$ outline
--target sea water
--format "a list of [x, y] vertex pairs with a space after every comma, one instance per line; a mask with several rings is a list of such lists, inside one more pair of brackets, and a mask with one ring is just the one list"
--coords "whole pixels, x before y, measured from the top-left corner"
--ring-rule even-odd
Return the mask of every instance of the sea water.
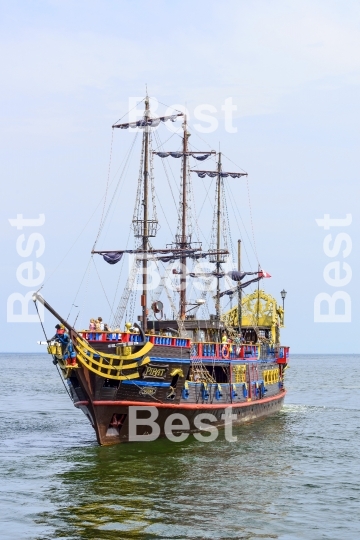
[[191, 436], [182, 444], [160, 439], [152, 443], [133, 443], [109, 447], [98, 447], [92, 428], [83, 414], [72, 405], [49, 355], [2, 354], [0, 358], [1, 376], [0, 411], [0, 540], [66, 539], [70, 540], [135, 539], [202, 539], [357, 540], [360, 536], [360, 463], [359, 459], [360, 425], [360, 357], [355, 355], [292, 355], [285, 385], [288, 392], [283, 410], [275, 415], [235, 428], [236, 442], [228, 442], [222, 435], [213, 443], [200, 443]]

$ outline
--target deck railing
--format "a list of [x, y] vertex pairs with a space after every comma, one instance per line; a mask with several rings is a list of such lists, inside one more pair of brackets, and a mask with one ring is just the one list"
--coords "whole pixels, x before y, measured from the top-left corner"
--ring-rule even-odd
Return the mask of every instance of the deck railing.
[[[201, 342], [193, 342], [188, 338], [183, 338], [170, 336], [152, 335], [146, 335], [146, 339], [155, 345], [191, 348], [191, 357], [205, 360], [210, 358], [220, 360], [255, 360], [272, 361], [282, 363], [286, 363], [289, 357], [289, 347], [283, 346], [275, 346], [267, 344], [247, 344], [237, 345], [233, 343]], [[143, 340], [139, 334], [124, 332], [104, 332], [80, 331], [79, 334], [89, 342], [126, 343], [139, 343]]]
[[[134, 344], [142, 342], [142, 338], [140, 334], [121, 332], [110, 332], [102, 331], [98, 332], [88, 331], [80, 331], [79, 334], [88, 341], [93, 342], [134, 343]], [[190, 347], [190, 338], [184, 338], [156, 335], [146, 335], [146, 340], [156, 345], [161, 345], [181, 347]]]
[[192, 343], [192, 356], [196, 358], [208, 359], [209, 358], [214, 358], [227, 360], [228, 359], [249, 359], [247, 358], [255, 359], [259, 358], [259, 345], [238, 345], [225, 343], [203, 342]]
[[283, 346], [274, 347], [266, 344], [265, 346], [260, 344], [253, 345], [247, 344], [238, 345], [225, 343], [201, 342], [192, 343], [191, 356], [195, 358], [203, 359], [205, 360], [211, 358], [223, 360], [252, 360], [275, 361], [279, 363], [286, 363], [289, 356], [289, 347]]

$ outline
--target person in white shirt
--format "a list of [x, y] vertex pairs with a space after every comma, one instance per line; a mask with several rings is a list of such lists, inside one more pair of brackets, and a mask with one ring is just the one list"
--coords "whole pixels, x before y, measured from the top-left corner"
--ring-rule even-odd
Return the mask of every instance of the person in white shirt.
[[100, 327], [101, 331], [104, 331], [104, 324], [102, 318], [103, 317], [98, 317], [97, 321], [98, 320], [100, 324]]

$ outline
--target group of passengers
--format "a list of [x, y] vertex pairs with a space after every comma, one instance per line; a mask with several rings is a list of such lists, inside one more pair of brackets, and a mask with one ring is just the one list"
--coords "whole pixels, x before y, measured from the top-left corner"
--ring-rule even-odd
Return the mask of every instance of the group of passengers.
[[103, 323], [102, 317], [98, 317], [97, 319], [90, 319], [89, 327], [89, 331], [101, 332], [102, 331], [108, 332], [111, 331], [107, 323]]

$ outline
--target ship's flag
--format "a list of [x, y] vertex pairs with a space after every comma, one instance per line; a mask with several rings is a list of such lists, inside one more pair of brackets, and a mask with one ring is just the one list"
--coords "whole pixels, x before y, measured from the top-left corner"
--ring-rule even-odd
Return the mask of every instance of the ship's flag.
[[271, 275], [263, 270], [260, 270], [259, 273], [259, 277], [264, 278], [270, 278], [271, 276]]

